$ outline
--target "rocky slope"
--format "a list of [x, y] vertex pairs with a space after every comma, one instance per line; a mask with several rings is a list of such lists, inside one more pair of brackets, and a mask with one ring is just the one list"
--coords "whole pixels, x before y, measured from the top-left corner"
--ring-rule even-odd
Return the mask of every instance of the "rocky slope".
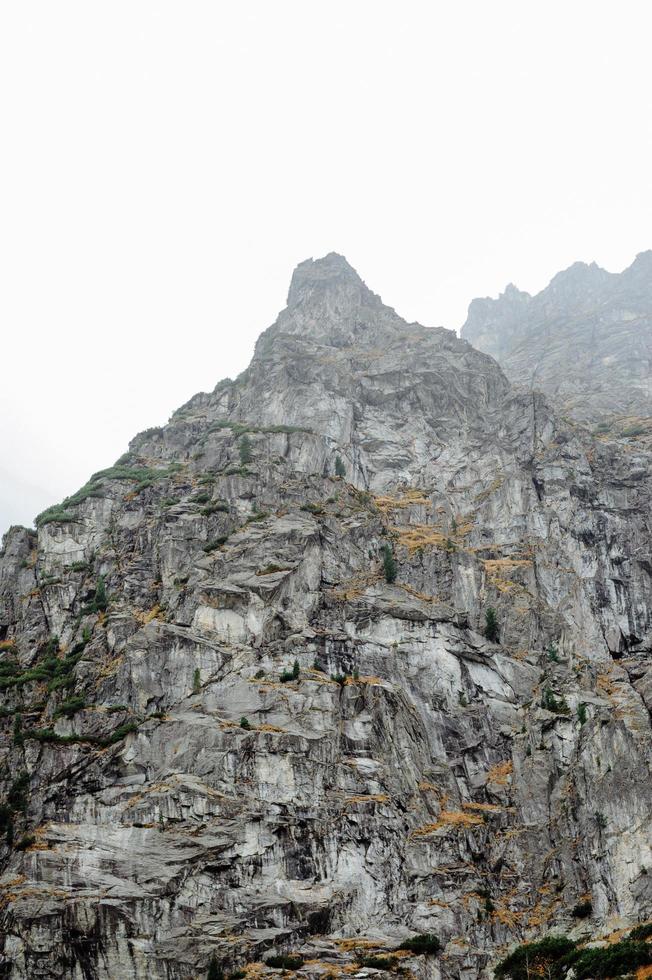
[[[600, 441], [556, 416], [540, 394], [514, 392], [496, 362], [450, 332], [405, 323], [364, 285], [344, 259], [333, 254], [295, 270], [286, 309], [260, 339], [248, 371], [189, 401], [163, 428], [138, 435], [124, 458], [38, 519], [38, 530], [10, 529], [0, 559], [1, 890], [2, 976], [17, 978], [203, 978], [213, 954], [224, 969], [260, 976], [270, 952], [301, 955], [303, 975], [335, 977], [393, 967], [424, 978], [482, 978], [510, 945], [555, 929], [578, 937], [652, 918], [652, 753], [652, 590], [650, 456], [644, 447]], [[389, 963], [363, 957], [395, 947], [417, 932], [437, 935], [440, 954], [391, 953]], [[498, 637], [484, 636], [488, 609], [496, 611]]]
[[528, 389], [538, 389], [547, 394], [558, 410], [585, 421], [613, 422], [614, 433], [640, 425], [638, 418], [652, 416], [652, 250], [638, 255], [633, 264], [620, 274], [611, 274], [593, 264], [577, 263], [557, 275], [545, 289], [533, 297], [511, 285], [496, 299], [477, 299], [472, 302], [461, 335], [476, 347], [496, 357], [510, 380]]

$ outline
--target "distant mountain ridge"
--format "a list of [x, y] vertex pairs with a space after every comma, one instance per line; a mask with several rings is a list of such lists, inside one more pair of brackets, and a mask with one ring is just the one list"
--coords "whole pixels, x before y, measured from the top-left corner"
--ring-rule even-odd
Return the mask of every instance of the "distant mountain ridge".
[[593, 263], [578, 262], [556, 275], [545, 289], [533, 296], [510, 284], [497, 299], [483, 298], [472, 301], [460, 335], [478, 349], [494, 356], [513, 383], [542, 391], [551, 398], [557, 409], [583, 421], [601, 421], [612, 416], [646, 417], [652, 415], [652, 249], [639, 254], [631, 265], [621, 273], [610, 273]]

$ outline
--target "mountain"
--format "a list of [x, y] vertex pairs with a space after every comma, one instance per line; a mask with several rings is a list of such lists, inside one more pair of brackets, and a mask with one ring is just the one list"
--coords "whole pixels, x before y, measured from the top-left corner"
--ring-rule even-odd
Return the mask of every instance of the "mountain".
[[553, 278], [549, 285], [534, 297], [509, 285], [497, 299], [477, 299], [472, 302], [460, 335], [478, 348], [497, 358], [510, 381], [529, 389], [541, 390], [552, 400], [558, 410], [586, 422], [612, 422], [615, 433], [652, 414], [652, 250], [639, 254], [633, 264], [620, 274], [611, 274], [593, 264], [576, 263]]
[[[292, 277], [287, 307], [259, 340], [249, 369], [179, 408], [166, 426], [137, 435], [123, 458], [37, 518], [37, 531], [12, 527], [0, 553], [0, 924], [4, 977], [144, 980], [273, 974], [274, 964], [300, 970], [303, 978], [404, 974], [434, 980], [484, 978], [510, 947], [557, 932], [577, 942], [652, 919], [652, 730], [651, 456], [644, 443], [601, 439], [555, 413], [541, 393], [513, 389], [495, 360], [449, 331], [406, 323], [374, 294], [340, 255], [302, 263]], [[652, 951], [643, 941], [635, 943], [638, 966]]]

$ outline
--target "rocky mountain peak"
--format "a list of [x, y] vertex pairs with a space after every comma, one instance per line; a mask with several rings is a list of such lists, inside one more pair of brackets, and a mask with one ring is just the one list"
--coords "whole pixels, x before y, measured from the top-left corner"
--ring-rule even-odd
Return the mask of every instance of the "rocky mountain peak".
[[297, 266], [292, 276], [286, 307], [271, 330], [272, 334], [299, 334], [328, 345], [341, 346], [364, 341], [365, 332], [370, 338], [370, 327], [387, 326], [387, 318], [398, 320], [393, 310], [384, 306], [380, 298], [369, 289], [358, 274], [342, 255], [332, 252], [321, 258], [306, 260]]
[[609, 272], [594, 263], [577, 262], [556, 275], [546, 287], [533, 297], [508, 289], [496, 299], [481, 299], [472, 301], [461, 335], [479, 349], [496, 357], [511, 380], [521, 385], [538, 388], [555, 400], [558, 407], [584, 420], [603, 420], [608, 416], [646, 416], [652, 414], [649, 380], [652, 361], [652, 251], [640, 253], [630, 267], [619, 274]]
[[356, 290], [361, 297], [369, 291], [358, 274], [345, 257], [334, 251], [318, 259], [309, 258], [298, 265], [292, 275], [287, 302], [288, 307], [292, 307], [300, 303], [313, 301], [315, 297], [327, 291], [349, 289], [354, 296]]
[[[372, 975], [387, 980], [489, 980], [506, 947], [553, 933], [580, 939], [651, 920], [652, 710], [652, 455], [602, 439], [557, 417], [542, 396], [513, 390], [496, 362], [450, 332], [407, 323], [375, 296], [343, 258], [333, 254], [296, 269], [288, 306], [261, 338], [249, 369], [185, 404], [165, 425], [137, 435], [122, 458], [36, 518], [37, 529], [13, 528], [0, 551], [0, 973], [4, 980], [183, 980], [217, 975], [275, 980], [284, 966], [305, 980]], [[530, 309], [528, 295], [509, 289], [514, 308]], [[634, 965], [648, 962], [648, 946], [638, 943]], [[502, 302], [486, 300], [487, 309], [497, 318]]]

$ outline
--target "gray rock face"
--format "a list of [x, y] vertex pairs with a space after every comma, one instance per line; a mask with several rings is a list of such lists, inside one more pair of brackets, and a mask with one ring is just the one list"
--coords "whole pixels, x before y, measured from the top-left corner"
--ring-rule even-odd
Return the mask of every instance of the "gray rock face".
[[[416, 978], [490, 977], [491, 964], [508, 945], [555, 930], [596, 933], [651, 918], [652, 582], [649, 452], [592, 438], [583, 428], [560, 421], [540, 394], [514, 392], [495, 361], [447, 331], [407, 324], [370, 292], [342, 257], [331, 255], [295, 270], [287, 308], [259, 340], [249, 370], [188, 402], [165, 427], [136, 436], [125, 458], [38, 520], [38, 532], [12, 528], [0, 556], [1, 919], [4, 976], [12, 978], [186, 978], [204, 976], [211, 956], [254, 977], [272, 969], [259, 963], [269, 952], [300, 953], [309, 976], [351, 975], [365, 953], [390, 949], [415, 932], [437, 934], [444, 947], [438, 956], [395, 954]], [[488, 608], [495, 608], [499, 637], [484, 637]], [[394, 583], [382, 573], [387, 547], [398, 566]], [[572, 909], [589, 898], [591, 921], [573, 919]]]
[[555, 277], [545, 289], [534, 297], [510, 285], [498, 299], [477, 299], [472, 302], [461, 335], [476, 347], [496, 357], [510, 380], [526, 388], [541, 390], [551, 399], [557, 409], [584, 421], [603, 420], [611, 416], [642, 417], [652, 416], [652, 250], [638, 255], [633, 264], [621, 274], [611, 274], [593, 264], [577, 263]]

